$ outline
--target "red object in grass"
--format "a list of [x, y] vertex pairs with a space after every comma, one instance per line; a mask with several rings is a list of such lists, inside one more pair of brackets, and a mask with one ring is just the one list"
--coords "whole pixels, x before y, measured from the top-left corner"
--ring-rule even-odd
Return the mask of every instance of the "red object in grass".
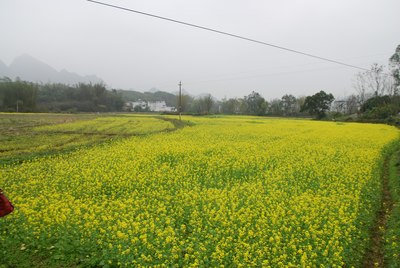
[[13, 205], [11, 203], [8, 199], [3, 193], [1, 189], [0, 190], [0, 217], [3, 217], [11, 213], [14, 209]]

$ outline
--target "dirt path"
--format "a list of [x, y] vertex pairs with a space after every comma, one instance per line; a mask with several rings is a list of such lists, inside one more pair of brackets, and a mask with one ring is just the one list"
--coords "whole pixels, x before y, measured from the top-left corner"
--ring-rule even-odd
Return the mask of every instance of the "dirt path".
[[174, 125], [174, 129], [171, 130], [174, 131], [178, 129], [180, 129], [186, 126], [190, 126], [193, 124], [187, 121], [182, 121], [178, 119], [170, 118], [159, 116], [154, 116], [154, 118], [162, 120], [169, 122], [170, 122]]
[[371, 231], [371, 243], [370, 247], [367, 251], [363, 263], [363, 267], [385, 267], [384, 256], [384, 244], [383, 246], [385, 230], [387, 225], [388, 220], [392, 212], [393, 206], [393, 201], [389, 187], [389, 165], [392, 155], [387, 155], [384, 161], [382, 179], [382, 197], [381, 206], [377, 213], [374, 225]]

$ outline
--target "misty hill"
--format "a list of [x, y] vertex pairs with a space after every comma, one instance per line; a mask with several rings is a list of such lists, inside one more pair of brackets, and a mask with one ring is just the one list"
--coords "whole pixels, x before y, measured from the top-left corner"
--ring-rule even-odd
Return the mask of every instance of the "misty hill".
[[23, 54], [22, 56], [16, 57], [12, 63], [7, 67], [4, 63], [0, 61], [0, 77], [6, 76], [12, 79], [18, 77], [23, 80], [34, 82], [41, 82], [45, 83], [49, 82], [56, 83], [60, 83], [72, 85], [80, 83], [99, 83], [103, 81], [95, 75], [86, 76], [82, 76], [72, 72], [68, 72], [67, 70], [58, 71], [49, 65], [27, 54]]
[[[8, 74], [8, 68], [1, 60], [0, 63], [0, 74]], [[7, 75], [2, 75], [5, 76], [9, 76]]]
[[162, 91], [158, 91], [144, 92], [144, 93], [136, 91], [122, 90], [118, 90], [118, 91], [121, 95], [123, 100], [126, 101], [136, 101], [140, 100], [147, 101], [165, 101], [167, 106], [176, 106], [177, 100], [177, 96], [171, 93], [166, 92]]

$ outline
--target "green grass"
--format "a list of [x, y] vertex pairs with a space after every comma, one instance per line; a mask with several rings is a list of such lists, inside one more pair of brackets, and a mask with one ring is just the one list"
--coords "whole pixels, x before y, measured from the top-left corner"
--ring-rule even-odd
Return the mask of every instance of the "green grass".
[[391, 268], [400, 267], [400, 151], [396, 151], [398, 152], [393, 153], [390, 161], [390, 167], [389, 184], [392, 198], [393, 202], [393, 207], [391, 215], [388, 221], [388, 223], [384, 238], [385, 240], [385, 262], [386, 266]]

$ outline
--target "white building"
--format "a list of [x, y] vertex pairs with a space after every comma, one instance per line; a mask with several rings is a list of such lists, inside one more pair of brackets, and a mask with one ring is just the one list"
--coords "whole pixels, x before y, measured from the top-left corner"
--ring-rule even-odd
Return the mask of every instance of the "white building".
[[167, 106], [165, 101], [162, 101], [148, 102], [141, 100], [137, 100], [139, 101], [132, 101], [125, 103], [125, 109], [129, 111], [134, 111], [136, 107], [140, 107], [140, 110], [144, 111], [146, 110], [154, 112], [175, 112], [177, 108]]
[[176, 109], [175, 107], [171, 107], [167, 106], [165, 101], [157, 101], [153, 102], [148, 102], [148, 106], [150, 111], [159, 112], [172, 112], [176, 111]]
[[135, 107], [139, 107], [143, 110], [145, 110], [147, 107], [147, 102], [145, 101], [139, 100], [134, 102], [132, 101], [126, 102], [125, 105], [125, 109], [129, 111], [134, 111]]

